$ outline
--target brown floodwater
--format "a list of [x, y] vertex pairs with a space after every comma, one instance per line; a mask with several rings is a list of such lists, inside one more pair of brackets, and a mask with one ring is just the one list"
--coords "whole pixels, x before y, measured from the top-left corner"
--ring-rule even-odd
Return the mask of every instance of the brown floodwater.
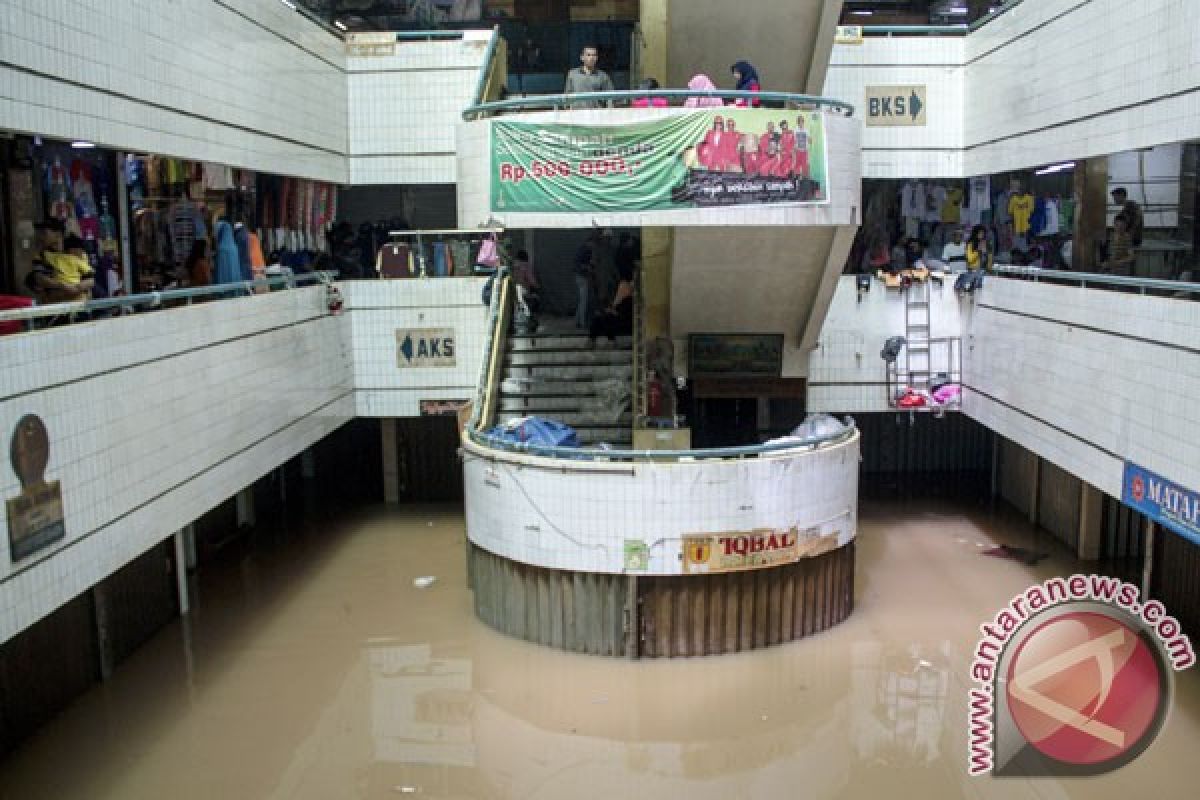
[[[718, 798], [1194, 798], [1196, 746], [1200, 744], [1200, 683], [1194, 670], [1177, 677], [1175, 702], [1162, 734], [1140, 759], [1105, 777], [1066, 780], [969, 778], [966, 769], [968, 664], [982, 623], [1025, 586], [1078, 566], [1017, 518], [951, 502], [872, 503], [861, 510], [855, 613], [843, 625], [809, 639], [759, 652], [707, 658], [633, 662], [567, 654], [501, 636], [475, 621], [466, 584], [462, 511], [450, 508], [374, 508], [206, 571], [197, 583], [194, 614], [166, 629], [0, 764], [0, 796], [16, 798]], [[1037, 568], [980, 555], [981, 545], [1001, 542], [1053, 551]], [[427, 574], [438, 578], [430, 588], [416, 588], [412, 580]]]

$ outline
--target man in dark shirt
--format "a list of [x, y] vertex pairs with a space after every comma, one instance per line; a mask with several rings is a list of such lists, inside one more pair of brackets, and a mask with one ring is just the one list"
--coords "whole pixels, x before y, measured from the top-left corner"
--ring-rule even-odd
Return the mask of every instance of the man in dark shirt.
[[1144, 220], [1142, 210], [1139, 204], [1129, 199], [1126, 189], [1121, 186], [1112, 190], [1111, 195], [1115, 204], [1119, 207], [1119, 213], [1125, 214], [1126, 228], [1133, 246], [1138, 248], [1142, 243]]

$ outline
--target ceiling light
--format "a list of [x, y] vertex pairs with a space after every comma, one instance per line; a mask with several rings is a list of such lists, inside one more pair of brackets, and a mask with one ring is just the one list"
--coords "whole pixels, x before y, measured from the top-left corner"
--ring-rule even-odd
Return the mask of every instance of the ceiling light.
[[1051, 174], [1075, 168], [1075, 162], [1065, 162], [1058, 164], [1052, 165], [1035, 172], [1035, 175], [1042, 175]]
[[344, 32], [348, 30], [347, 26], [340, 20], [334, 20], [333, 24], [335, 27]]
[[861, 16], [871, 16], [874, 12], [870, 10], [856, 10], [851, 12], [852, 15]]
[[81, 140], [71, 142], [71, 147], [77, 149], [90, 149], [96, 146], [93, 142]]

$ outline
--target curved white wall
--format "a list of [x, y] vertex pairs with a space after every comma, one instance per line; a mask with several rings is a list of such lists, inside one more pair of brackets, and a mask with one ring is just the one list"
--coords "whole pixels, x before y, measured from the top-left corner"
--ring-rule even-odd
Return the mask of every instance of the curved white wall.
[[858, 484], [859, 438], [857, 432], [846, 441], [814, 450], [796, 450], [751, 459], [674, 462], [605, 463], [533, 458], [466, 445], [464, 463], [466, 517], [469, 540], [488, 551], [524, 563], [550, 568], [622, 574], [626, 540], [640, 540], [650, 546], [649, 568], [636, 574], [683, 575], [682, 536], [798, 530], [801, 552], [818, 537], [835, 537], [840, 547], [856, 536]]

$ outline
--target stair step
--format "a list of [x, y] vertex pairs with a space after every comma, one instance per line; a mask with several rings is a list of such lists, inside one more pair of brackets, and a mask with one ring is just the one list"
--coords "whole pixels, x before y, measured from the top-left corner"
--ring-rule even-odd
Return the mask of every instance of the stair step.
[[586, 365], [576, 366], [554, 365], [526, 365], [509, 367], [504, 374], [504, 379], [540, 379], [552, 381], [568, 381], [581, 379], [591, 381], [618, 379], [627, 381], [632, 380], [632, 364], [622, 365]]
[[[507, 353], [586, 350], [591, 349], [590, 339], [584, 333], [562, 335], [558, 334], [546, 335], [521, 335], [509, 337]], [[632, 351], [632, 338], [627, 336], [617, 337], [616, 349]], [[605, 339], [603, 345], [597, 343], [597, 347], [610, 347]]]
[[632, 352], [627, 350], [609, 350], [592, 350], [570, 351], [508, 353], [505, 358], [505, 366], [575, 366], [598, 365], [632, 365]]
[[502, 381], [500, 388], [500, 397], [581, 397], [594, 396], [607, 387], [609, 379], [599, 380], [545, 380], [513, 377]]
[[595, 397], [583, 395], [568, 397], [551, 397], [502, 395], [499, 400], [498, 406], [501, 411], [511, 411], [544, 416], [556, 411], [586, 411], [592, 408], [601, 408], [601, 403]]

